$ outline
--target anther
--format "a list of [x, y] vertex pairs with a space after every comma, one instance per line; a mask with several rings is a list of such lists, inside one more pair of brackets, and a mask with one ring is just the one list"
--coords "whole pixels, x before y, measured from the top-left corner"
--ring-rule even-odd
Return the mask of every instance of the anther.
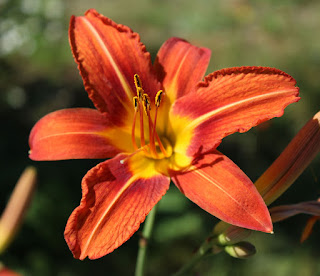
[[150, 99], [148, 95], [146, 94], [144, 94], [143, 97], [143, 104], [144, 110], [147, 116], [149, 116], [149, 112], [151, 109]]
[[140, 102], [144, 99], [143, 98], [144, 90], [140, 87], [138, 87], [137, 90], [137, 96]]
[[138, 98], [136, 95], [134, 98], [133, 96], [133, 100], [134, 110], [137, 111], [138, 109]]
[[140, 78], [138, 74], [135, 74], [134, 77], [134, 82], [137, 90], [139, 89], [137, 88], [142, 88], [142, 84]]
[[155, 106], [158, 107], [159, 107], [162, 99], [163, 91], [161, 90], [159, 90], [156, 95], [155, 100]]

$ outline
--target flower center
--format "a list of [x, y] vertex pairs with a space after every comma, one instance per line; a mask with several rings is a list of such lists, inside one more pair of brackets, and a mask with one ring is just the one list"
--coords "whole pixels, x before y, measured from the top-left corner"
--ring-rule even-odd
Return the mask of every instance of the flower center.
[[[170, 143], [167, 139], [162, 137], [162, 142], [158, 135], [156, 129], [158, 111], [162, 98], [164, 94], [162, 90], [158, 91], [155, 98], [155, 108], [154, 119], [152, 120], [150, 112], [151, 110], [151, 104], [149, 96], [144, 92], [140, 78], [136, 73], [134, 76], [134, 81], [137, 93], [137, 96], [133, 97], [134, 112], [132, 128], [131, 136], [133, 145], [135, 152], [143, 151], [146, 156], [155, 159], [161, 159], [166, 158], [171, 156], [172, 152], [172, 147]], [[140, 149], [137, 145], [135, 132], [137, 116], [139, 117], [140, 131]], [[144, 130], [144, 116], [144, 112], [148, 121], [147, 125], [148, 129], [148, 142], [146, 142]]]

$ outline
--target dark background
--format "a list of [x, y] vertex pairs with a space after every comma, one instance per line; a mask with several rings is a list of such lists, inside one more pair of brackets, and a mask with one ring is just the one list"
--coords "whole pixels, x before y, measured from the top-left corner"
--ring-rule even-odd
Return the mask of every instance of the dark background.
[[[292, 75], [298, 82], [302, 100], [286, 109], [284, 116], [273, 120], [244, 134], [234, 134], [224, 140], [219, 149], [233, 159], [254, 182], [280, 153], [301, 127], [319, 110], [320, 90], [320, 1], [276, 0], [243, 1], [175, 0], [170, 1], [144, 0], [81, 1], [71, 0], [0, 0], [0, 70], [1, 176], [0, 211], [3, 209], [20, 174], [28, 164], [38, 168], [38, 186], [32, 203], [19, 233], [10, 247], [0, 258], [3, 263], [25, 275], [133, 275], [135, 264], [139, 234], [135, 234], [129, 241], [111, 254], [94, 261], [80, 261], [73, 258], [63, 238], [64, 227], [69, 215], [79, 203], [81, 196], [80, 182], [84, 174], [101, 160], [79, 160], [52, 162], [34, 162], [28, 159], [28, 135], [35, 122], [49, 112], [67, 107], [93, 107], [84, 89], [69, 48], [67, 30], [71, 14], [81, 15], [89, 8], [94, 8], [115, 21], [129, 26], [141, 35], [141, 39], [154, 58], [161, 44], [171, 36], [182, 37], [199, 46], [208, 47], [213, 51], [208, 73], [222, 68], [246, 65], [255, 65], [276, 67]], [[249, 260], [237, 260], [223, 254], [207, 258], [194, 268], [201, 275], [320, 275], [320, 226], [316, 225], [313, 234], [303, 245], [299, 243], [301, 232], [308, 217], [301, 215], [275, 225], [275, 235], [255, 233], [251, 239], [258, 249], [258, 254]], [[204, 240], [218, 220], [211, 216], [189, 201], [173, 186], [161, 202], [147, 261], [147, 275], [169, 275], [189, 259], [193, 250]], [[273, 206], [317, 199], [320, 193], [319, 156], [296, 182]]]

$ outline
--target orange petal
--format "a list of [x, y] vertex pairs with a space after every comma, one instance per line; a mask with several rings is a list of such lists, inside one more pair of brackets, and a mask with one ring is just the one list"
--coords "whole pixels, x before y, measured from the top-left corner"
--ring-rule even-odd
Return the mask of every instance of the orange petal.
[[178, 98], [195, 90], [196, 84], [203, 79], [205, 73], [210, 59], [211, 51], [206, 48], [200, 48], [192, 45], [186, 41], [178, 38], [171, 38], [162, 45], [159, 51], [154, 65], [159, 77], [162, 81], [166, 94], [170, 99], [172, 103]]
[[110, 121], [110, 118], [96, 110], [87, 108], [75, 108], [73, 109], [66, 109], [53, 112], [47, 115], [37, 122], [33, 128], [29, 137], [30, 153], [30, 158], [34, 160], [57, 160], [83, 158], [105, 158], [112, 157], [120, 152], [127, 151], [133, 151], [130, 138], [130, 133], [125, 132], [122, 128], [114, 127]]
[[[134, 174], [130, 169], [130, 159], [124, 159], [126, 155], [119, 155], [116, 157], [99, 164], [87, 173], [82, 182], [83, 196], [79, 207], [74, 210], [69, 219], [65, 231], [65, 238], [75, 258], [83, 259], [88, 256], [91, 259], [99, 258], [111, 252], [130, 238], [139, 227], [149, 212], [165, 193], [169, 187], [170, 179], [154, 171], [153, 176], [147, 177], [141, 177], [144, 167], [140, 167]], [[145, 165], [149, 166], [150, 160], [145, 158]], [[125, 160], [124, 164], [119, 162]]]
[[70, 43], [75, 60], [79, 66], [80, 73], [83, 79], [85, 87], [91, 99], [99, 110], [103, 112], [108, 112], [110, 116], [118, 121], [126, 117], [125, 114], [132, 112], [132, 98], [136, 93], [134, 82], [134, 74], [139, 74], [145, 91], [152, 97], [160, 88], [155, 76], [152, 72], [153, 68], [151, 63], [150, 54], [146, 51], [145, 47], [140, 41], [139, 35], [126, 26], [119, 25], [91, 9], [86, 12], [85, 16], [76, 17], [72, 16], [70, 21], [69, 36]]
[[21, 274], [19, 274], [13, 271], [6, 267], [4, 267], [0, 262], [0, 276], [21, 276]]
[[[187, 155], [191, 156], [197, 152], [205, 152], [217, 147], [220, 143], [222, 138], [237, 131], [244, 132], [256, 125], [274, 117], [282, 116], [285, 107], [291, 103], [298, 101], [298, 88], [295, 86], [296, 82], [292, 77], [281, 71], [276, 69], [264, 67], [242, 67], [238, 68], [231, 68], [218, 71], [205, 78], [205, 82], [199, 84], [196, 93], [178, 99], [171, 110], [170, 118], [174, 128], [179, 135], [188, 136], [192, 133], [191, 143], [187, 149]], [[180, 122], [183, 117], [190, 124], [184, 129], [175, 125], [175, 122]]]
[[171, 172], [172, 180], [183, 194], [206, 211], [224, 221], [237, 226], [265, 232], [272, 232], [272, 222], [267, 208], [263, 200], [250, 180], [232, 161], [216, 150], [215, 152], [202, 156], [203, 159], [199, 160], [186, 172]]
[[258, 190], [264, 199], [267, 205], [271, 204], [274, 201], [287, 190], [307, 167], [320, 151], [320, 112], [319, 112], [313, 116], [292, 140], [281, 154], [272, 164], [259, 178], [255, 183]]

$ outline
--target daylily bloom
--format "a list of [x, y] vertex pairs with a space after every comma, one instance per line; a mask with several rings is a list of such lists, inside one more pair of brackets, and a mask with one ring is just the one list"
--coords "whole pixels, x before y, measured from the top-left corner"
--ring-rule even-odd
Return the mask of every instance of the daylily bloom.
[[264, 67], [242, 67], [219, 70], [209, 75], [202, 82], [210, 57], [210, 50], [194, 46], [180, 38], [171, 38], [162, 45], [153, 64], [145, 47], [140, 41], [139, 35], [127, 27], [116, 23], [90, 9], [84, 16], [71, 18], [69, 33], [70, 44], [86, 89], [97, 110], [85, 108], [65, 109], [48, 114], [35, 125], [30, 135], [30, 158], [36, 160], [53, 160], [79, 158], [112, 158], [97, 165], [84, 176], [82, 183], [83, 196], [80, 204], [69, 218], [65, 231], [65, 238], [75, 257], [81, 259], [88, 257], [94, 259], [108, 254], [131, 237], [153, 207], [167, 191], [171, 179], [184, 195], [208, 212], [229, 223], [259, 231], [272, 232], [272, 223], [267, 207], [251, 181], [233, 162], [216, 149], [224, 137], [237, 131], [243, 132], [271, 118], [281, 116], [285, 107], [299, 100], [295, 79], [280, 70]]

